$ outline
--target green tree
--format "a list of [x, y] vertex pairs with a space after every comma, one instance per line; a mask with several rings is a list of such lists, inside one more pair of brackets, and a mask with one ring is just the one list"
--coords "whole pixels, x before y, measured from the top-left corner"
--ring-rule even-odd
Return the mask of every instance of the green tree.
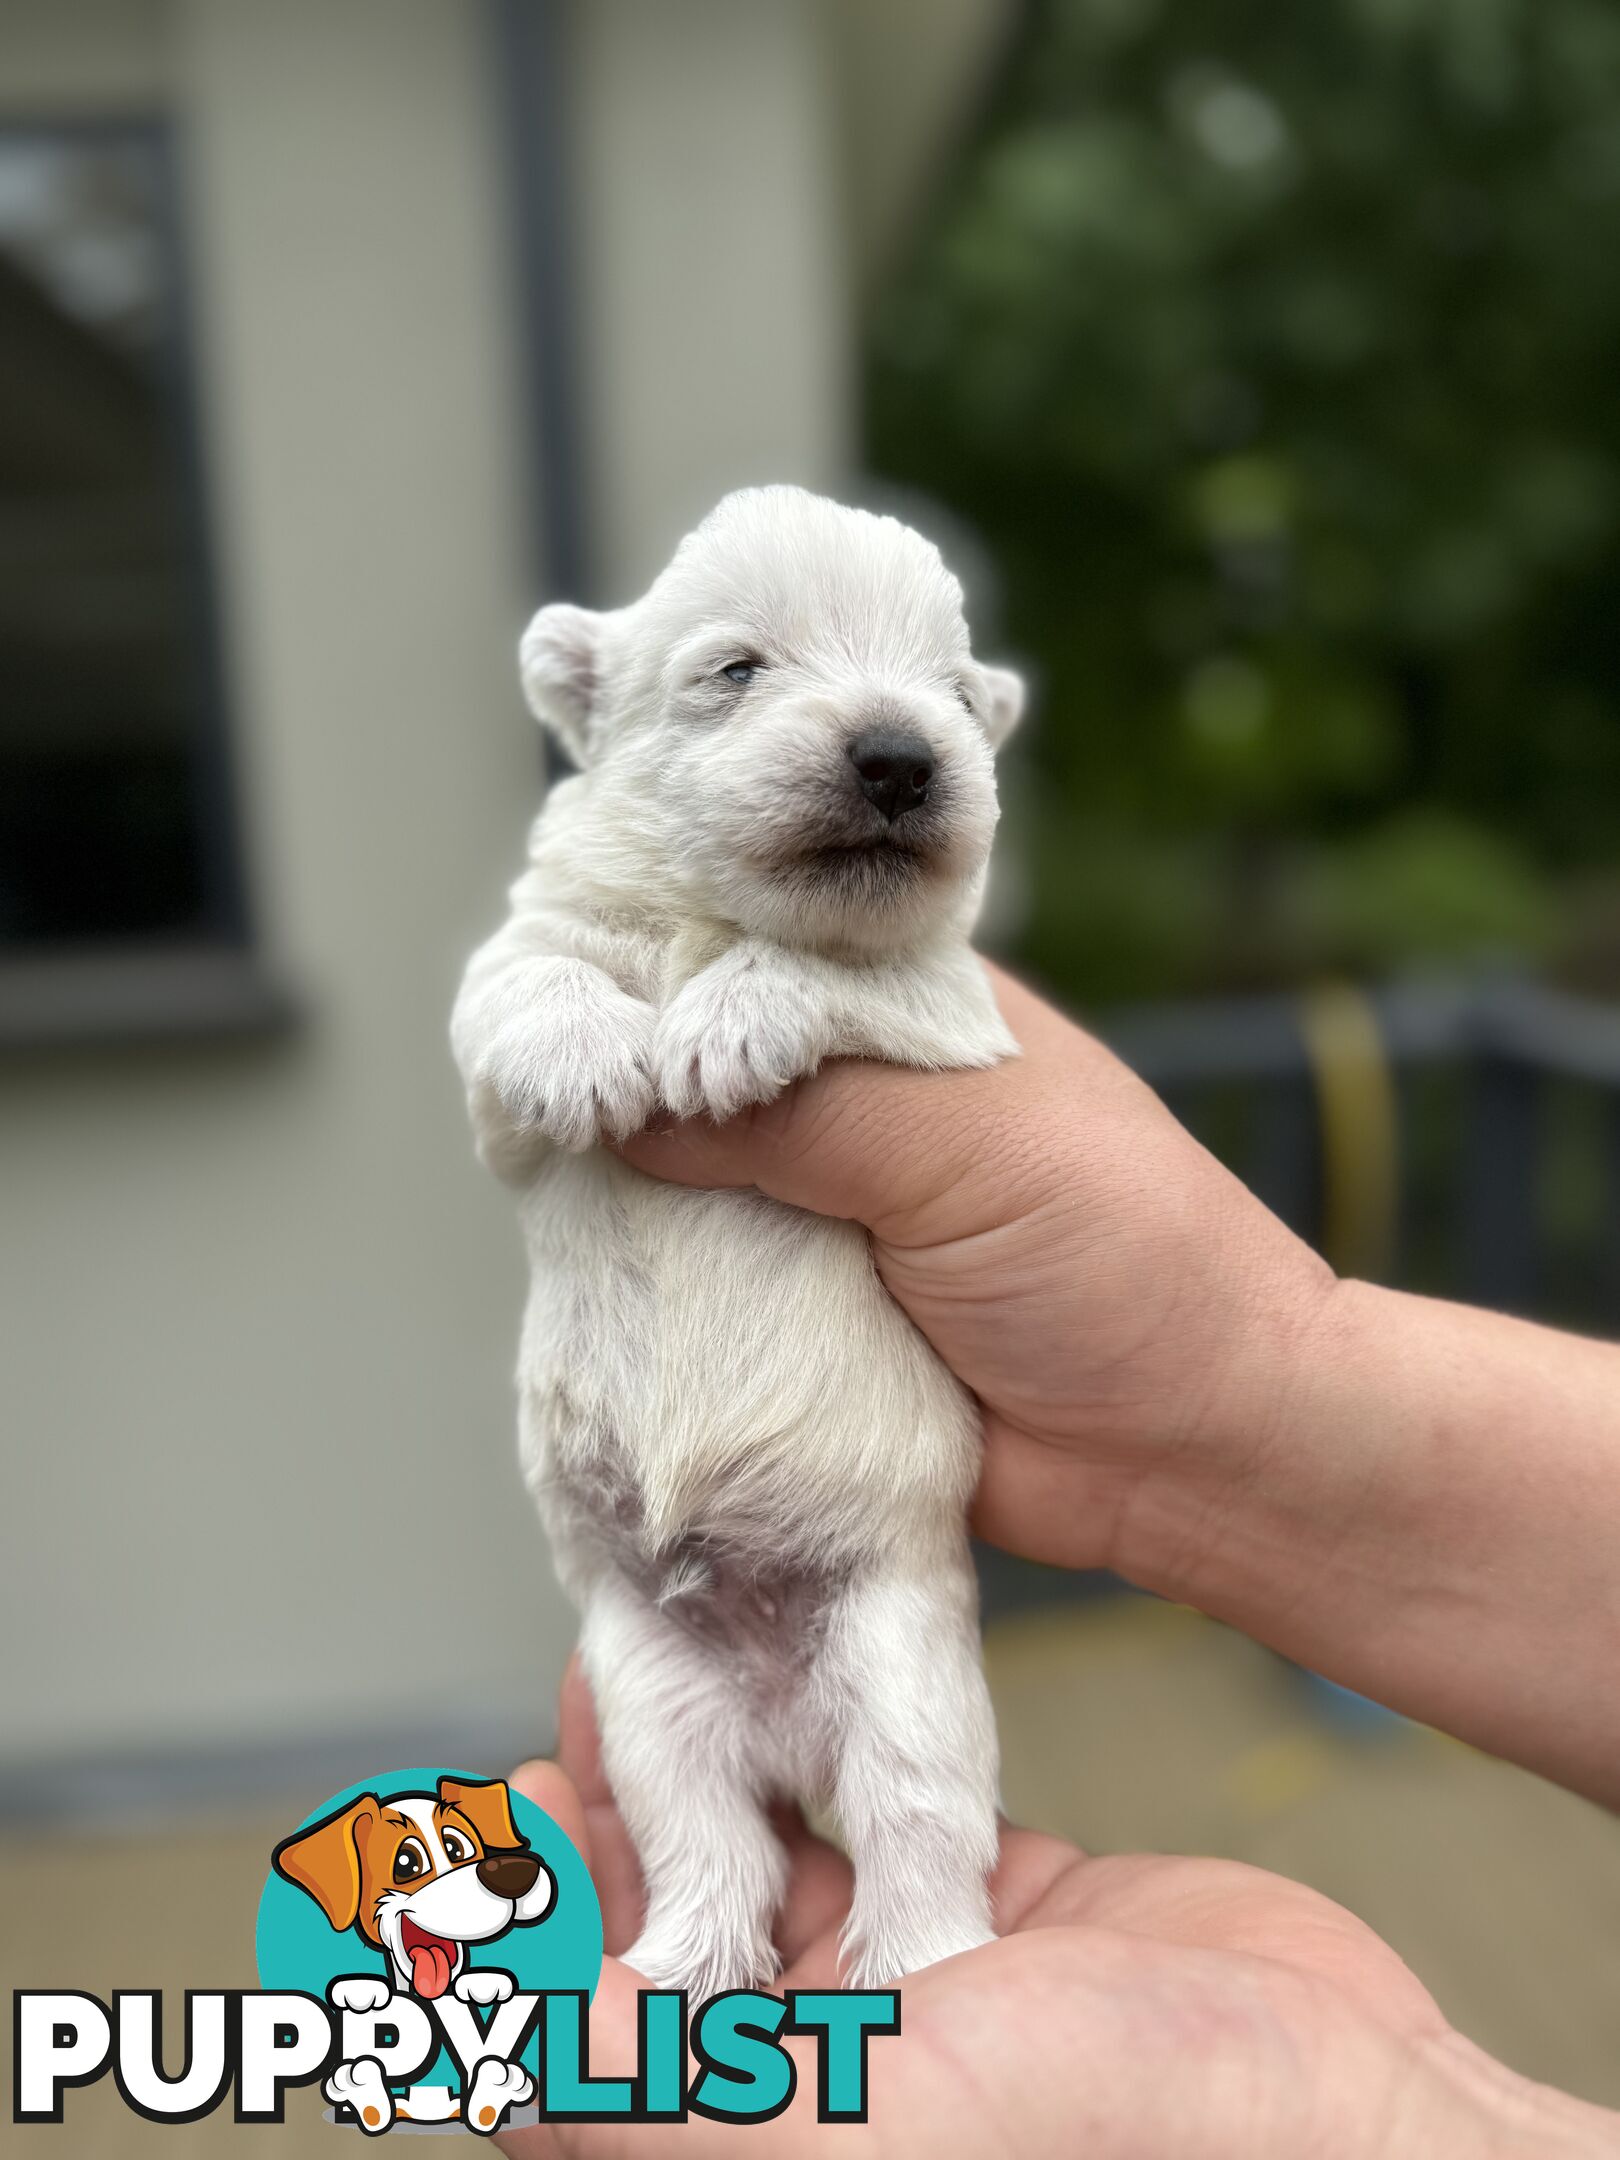
[[1144, 0], [1044, 0], [914, 262], [876, 311], [869, 368], [870, 459], [876, 470], [944, 500], [982, 534], [1002, 574], [1006, 639], [1033, 661], [1043, 692], [1020, 811], [1034, 885], [1026, 951], [1049, 976], [1088, 996], [1295, 978], [1315, 968], [1379, 971], [1413, 960], [1572, 952], [1591, 923], [1620, 835], [1620, 12], [1609, 0], [1207, 0], [1195, 11]]

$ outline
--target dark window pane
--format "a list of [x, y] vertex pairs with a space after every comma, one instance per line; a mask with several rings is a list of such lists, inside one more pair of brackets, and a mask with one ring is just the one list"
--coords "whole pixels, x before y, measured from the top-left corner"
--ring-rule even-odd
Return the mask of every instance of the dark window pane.
[[175, 254], [162, 135], [142, 129], [0, 129], [0, 945], [15, 951], [114, 939], [221, 938], [234, 928], [226, 881], [203, 564], [188, 452]]

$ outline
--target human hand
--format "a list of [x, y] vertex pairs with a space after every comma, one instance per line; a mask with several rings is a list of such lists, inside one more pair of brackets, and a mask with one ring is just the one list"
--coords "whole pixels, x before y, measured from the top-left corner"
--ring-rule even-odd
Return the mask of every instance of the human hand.
[[[901, 2035], [871, 2043], [869, 2127], [842, 2131], [815, 2122], [813, 2073], [801, 2058], [796, 2103], [753, 2136], [786, 2153], [827, 2154], [838, 2137], [861, 2137], [873, 2153], [1015, 2151], [1033, 2160], [1047, 2154], [1253, 2160], [1331, 2151], [1336, 2160], [1444, 2153], [1550, 2155], [1611, 2150], [1614, 2119], [1518, 2079], [1459, 2038], [1396, 1954], [1349, 1914], [1302, 1886], [1229, 1862], [1144, 1856], [1088, 1858], [1061, 1840], [1007, 1828], [993, 1884], [998, 1940], [903, 1982]], [[528, 1763], [511, 1782], [554, 1816], [582, 1852], [597, 1884], [609, 1953], [622, 1952], [640, 1929], [643, 1897], [635, 1855], [603, 1775], [589, 1695], [576, 1665], [564, 1682], [559, 1763]], [[836, 1986], [838, 1935], [851, 1899], [849, 1863], [794, 1816], [781, 1821], [792, 1873], [778, 1932], [786, 1987]], [[498, 2142], [516, 2160], [737, 2150], [737, 2127], [696, 2120], [678, 2128], [562, 2124], [504, 2132]], [[637, 1975], [610, 1953], [592, 2010], [589, 2043], [593, 2075], [635, 2070]]]
[[783, 1097], [717, 1128], [699, 1121], [635, 1136], [625, 1159], [656, 1176], [703, 1186], [753, 1186], [784, 1202], [867, 1225], [883, 1282], [984, 1407], [986, 1446], [974, 1525], [988, 1540], [1049, 1564], [1111, 1568], [1139, 1585], [1212, 1613], [1350, 1687], [1620, 1807], [1620, 1747], [1611, 1677], [1620, 1654], [1620, 1599], [1612, 1557], [1620, 1530], [1620, 1351], [1501, 1317], [1334, 1278], [1331, 1271], [1205, 1151], [1119, 1059], [1015, 982], [993, 973], [996, 995], [1024, 1055], [988, 1070], [929, 1073], [881, 1064], [833, 1063]]
[[866, 1223], [884, 1283], [985, 1408], [987, 1449], [976, 1525], [991, 1540], [1045, 1562], [1109, 1567], [1157, 1583], [1168, 1557], [1142, 1544], [1173, 1517], [1158, 1495], [1195, 1466], [1212, 1491], [1240, 1481], [1268, 1421], [1267, 1388], [1287, 1335], [1333, 1280], [1324, 1266], [1208, 1154], [1116, 1057], [1008, 977], [995, 975], [997, 998], [1024, 1055], [986, 1071], [931, 1074], [888, 1065], [833, 1064], [789, 1094], [718, 1128], [698, 1122], [638, 1135], [623, 1145], [625, 1160], [660, 1177], [698, 1185], [752, 1186], [797, 1206]]

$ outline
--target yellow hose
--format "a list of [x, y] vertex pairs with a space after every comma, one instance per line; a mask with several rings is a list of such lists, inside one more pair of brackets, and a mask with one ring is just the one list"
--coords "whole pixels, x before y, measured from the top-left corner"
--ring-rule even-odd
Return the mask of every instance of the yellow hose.
[[1399, 1198], [1398, 1115], [1393, 1075], [1375, 1009], [1367, 994], [1347, 984], [1322, 984], [1303, 993], [1300, 1024], [1317, 1100], [1322, 1160], [1322, 1243], [1325, 1256], [1338, 1273], [1376, 1281], [1391, 1274], [1396, 1254]]

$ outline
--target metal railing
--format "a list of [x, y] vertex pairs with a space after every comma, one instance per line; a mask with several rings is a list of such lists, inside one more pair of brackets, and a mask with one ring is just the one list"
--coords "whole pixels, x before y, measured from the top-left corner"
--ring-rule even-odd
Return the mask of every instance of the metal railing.
[[1424, 983], [1134, 1007], [1103, 1016], [1098, 1031], [1277, 1213], [1348, 1272], [1375, 1274], [1508, 1311], [1543, 1313], [1600, 1330], [1620, 1329], [1620, 1009], [1515, 978], [1469, 985]]

